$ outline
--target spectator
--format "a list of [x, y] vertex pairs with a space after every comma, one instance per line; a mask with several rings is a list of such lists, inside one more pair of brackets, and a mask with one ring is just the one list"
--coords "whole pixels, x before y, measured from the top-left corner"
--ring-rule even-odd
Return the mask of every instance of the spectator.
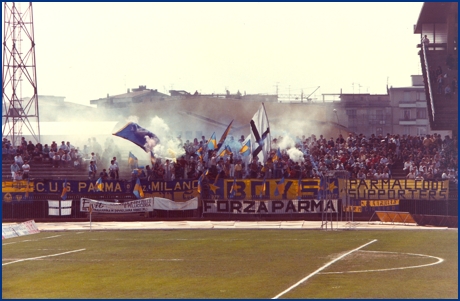
[[109, 168], [109, 175], [112, 180], [115, 180], [116, 179], [116, 175], [117, 165], [116, 165], [114, 160], [111, 160]]
[[428, 50], [428, 48], [430, 41], [427, 36], [428, 35], [424, 35], [424, 36], [421, 41], [423, 45], [424, 45], [426, 50]]
[[56, 152], [54, 152], [53, 161], [53, 165], [54, 163], [53, 167], [58, 169], [61, 164], [60, 160], [61, 158], [60, 152], [58, 151]]
[[72, 158], [68, 151], [64, 151], [64, 152], [61, 156], [61, 166], [64, 167], [70, 167], [72, 162]]
[[50, 157], [49, 155], [50, 149], [48, 145], [49, 144], [45, 144], [42, 151], [42, 157], [43, 161], [50, 161]]
[[88, 167], [88, 176], [89, 180], [94, 180], [96, 176], [97, 170], [97, 168], [93, 161], [90, 161], [90, 163]]
[[115, 179], [118, 180], [119, 180], [119, 167], [118, 162], [116, 157], [113, 157], [113, 159], [115, 167]]
[[22, 177], [23, 179], [27, 179], [29, 178], [30, 166], [26, 160], [22, 166]]
[[448, 83], [444, 89], [444, 93], [446, 98], [451, 98], [452, 92], [450, 85]]
[[17, 166], [22, 166], [24, 163], [24, 161], [21, 154], [17, 154], [14, 158], [14, 161], [19, 165]]
[[10, 168], [12, 176], [13, 182], [16, 182], [17, 180], [21, 180], [21, 171], [20, 167], [17, 163], [16, 161], [13, 161]]
[[104, 170], [100, 173], [100, 177], [103, 179], [101, 180], [108, 180], [109, 176], [106, 170], [107, 169], [103, 169]]

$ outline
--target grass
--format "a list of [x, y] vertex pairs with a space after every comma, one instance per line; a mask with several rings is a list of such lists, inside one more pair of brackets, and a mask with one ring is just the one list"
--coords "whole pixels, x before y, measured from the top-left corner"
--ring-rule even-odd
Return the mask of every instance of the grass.
[[[85, 248], [86, 250], [65, 255], [9, 264], [2, 267], [2, 298], [122, 298], [272, 298], [339, 256], [375, 239], [377, 241], [339, 260], [279, 298], [458, 298], [458, 230], [358, 231], [269, 230], [155, 230], [143, 231], [44, 232], [39, 234], [4, 240], [2, 254], [3, 264], [16, 260], [59, 253]], [[407, 253], [422, 254], [444, 258], [442, 263], [426, 267], [356, 273], [343, 273], [348, 271], [396, 268], [433, 263], [436, 259], [412, 255]]]

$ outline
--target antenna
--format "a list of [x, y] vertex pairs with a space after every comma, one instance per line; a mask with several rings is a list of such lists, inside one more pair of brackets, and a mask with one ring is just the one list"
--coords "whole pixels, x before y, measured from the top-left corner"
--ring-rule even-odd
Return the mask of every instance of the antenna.
[[[4, 35], [3, 40], [3, 66], [2, 70], [3, 82], [2, 86], [3, 90], [2, 101], [2, 117], [4, 122], [2, 128], [2, 136], [10, 140], [13, 146], [19, 145], [21, 136], [26, 135], [31, 135], [33, 140], [40, 142], [39, 110], [38, 105], [37, 82], [34, 33], [32, 2], [27, 3], [3, 2]], [[27, 6], [22, 12], [21, 8], [21, 4]], [[37, 122], [31, 123], [29, 119], [35, 119]]]

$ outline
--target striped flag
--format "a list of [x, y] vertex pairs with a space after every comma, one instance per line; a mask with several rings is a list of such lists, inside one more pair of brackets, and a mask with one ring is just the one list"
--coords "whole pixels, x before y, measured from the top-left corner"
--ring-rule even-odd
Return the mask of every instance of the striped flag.
[[232, 120], [225, 131], [224, 132], [219, 141], [216, 148], [219, 150], [220, 148], [223, 144], [231, 128], [233, 121], [234, 120]]
[[281, 180], [277, 183], [274, 193], [275, 196], [279, 196], [280, 194], [284, 193], [285, 187], [285, 180], [284, 175]]
[[232, 154], [232, 152], [229, 146], [227, 144], [225, 147], [219, 155], [219, 157], [224, 157], [224, 156]]
[[204, 150], [203, 152], [203, 147], [200, 147], [196, 152], [195, 154], [198, 155], [199, 160], [202, 162], [203, 160], [203, 156]]
[[144, 197], [144, 193], [142, 189], [142, 184], [141, 186], [140, 180], [141, 179], [137, 178], [136, 183], [133, 190], [134, 195], [139, 199]]
[[237, 189], [236, 182], [236, 178], [234, 178], [234, 180], [230, 190], [230, 198], [233, 198], [235, 196], [236, 192], [236, 187]]
[[282, 155], [281, 156], [280, 148], [278, 148], [277, 151], [273, 157], [273, 162], [276, 162], [280, 160]]
[[103, 184], [101, 176], [97, 181], [96, 184], [97, 191], [103, 191]]
[[208, 142], [207, 146], [209, 150], [213, 150], [217, 148], [217, 145], [215, 132], [214, 132]]
[[28, 198], [29, 196], [29, 186], [30, 186], [29, 182], [29, 178], [28, 177], [27, 184], [25, 192], [25, 198]]
[[128, 163], [130, 167], [134, 168], [138, 168], [138, 158], [135, 156], [130, 152], [129, 151]]
[[61, 198], [62, 200], [66, 200], [67, 196], [67, 181], [65, 178], [65, 180], [61, 194]]
[[249, 156], [251, 152], [251, 143], [250, 136], [248, 136], [244, 142], [242, 147], [239, 151], [240, 154], [244, 157]]
[[301, 173], [299, 173], [298, 183], [297, 196], [298, 200], [300, 200], [302, 195], [301, 194], [302, 187], [301, 178]]
[[260, 191], [259, 197], [262, 198], [262, 195], [265, 195], [266, 187], [266, 179], [265, 176], [263, 181], [262, 188]]

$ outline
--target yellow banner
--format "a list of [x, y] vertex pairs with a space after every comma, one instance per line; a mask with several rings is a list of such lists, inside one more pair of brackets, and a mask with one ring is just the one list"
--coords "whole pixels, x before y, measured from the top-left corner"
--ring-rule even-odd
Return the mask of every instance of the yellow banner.
[[344, 199], [348, 196], [349, 198], [354, 199], [384, 200], [401, 199], [428, 200], [447, 200], [449, 192], [449, 184], [448, 180], [443, 181], [417, 180], [412, 179], [362, 180], [355, 179], [349, 180], [339, 179], [338, 181], [340, 198]]

